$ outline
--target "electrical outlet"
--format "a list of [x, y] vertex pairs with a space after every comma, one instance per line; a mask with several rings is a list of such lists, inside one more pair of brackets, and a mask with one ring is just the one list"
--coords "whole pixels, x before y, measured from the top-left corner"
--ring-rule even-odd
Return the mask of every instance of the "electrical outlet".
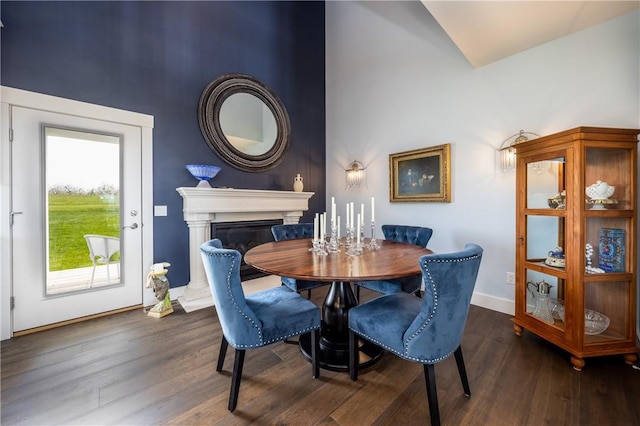
[[167, 216], [167, 206], [165, 205], [155, 205], [154, 208], [154, 216]]
[[511, 272], [507, 272], [506, 275], [506, 283], [509, 284], [515, 284], [515, 273]]

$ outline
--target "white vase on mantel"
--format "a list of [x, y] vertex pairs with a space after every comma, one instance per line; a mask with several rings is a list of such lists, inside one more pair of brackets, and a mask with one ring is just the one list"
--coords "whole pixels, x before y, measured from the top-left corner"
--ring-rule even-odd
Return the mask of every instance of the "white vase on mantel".
[[297, 174], [295, 178], [294, 179], [293, 188], [294, 192], [302, 192], [304, 188], [303, 179], [300, 174]]

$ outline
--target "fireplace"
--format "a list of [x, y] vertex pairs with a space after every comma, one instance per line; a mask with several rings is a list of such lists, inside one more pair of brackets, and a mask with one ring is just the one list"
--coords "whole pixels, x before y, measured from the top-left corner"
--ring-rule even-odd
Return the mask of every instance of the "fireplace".
[[243, 281], [268, 275], [248, 265], [244, 261], [244, 254], [250, 249], [261, 244], [274, 241], [271, 229], [272, 226], [282, 224], [283, 220], [260, 220], [256, 221], [249, 221], [231, 222], [213, 223], [211, 226], [211, 237], [220, 239], [224, 248], [233, 249], [239, 251], [243, 258], [240, 268], [240, 276]]
[[284, 224], [297, 223], [304, 212], [308, 210], [308, 200], [315, 193], [307, 192], [218, 188], [181, 187], [176, 189], [183, 199], [183, 215], [189, 231], [189, 264], [190, 280], [178, 300], [187, 313], [213, 305], [213, 301], [202, 262], [200, 250], [201, 245], [211, 239], [212, 224], [236, 222], [267, 221], [277, 221]]

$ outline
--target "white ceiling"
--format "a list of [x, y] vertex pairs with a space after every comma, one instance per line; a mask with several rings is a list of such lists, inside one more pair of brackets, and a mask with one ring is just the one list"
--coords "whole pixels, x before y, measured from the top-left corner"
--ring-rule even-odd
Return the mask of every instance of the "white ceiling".
[[630, 1], [615, 1], [611, 0], [595, 1], [503, 1], [467, 1], [421, 0], [424, 5], [475, 68], [483, 66], [531, 48], [581, 30], [640, 8], [640, 0]]

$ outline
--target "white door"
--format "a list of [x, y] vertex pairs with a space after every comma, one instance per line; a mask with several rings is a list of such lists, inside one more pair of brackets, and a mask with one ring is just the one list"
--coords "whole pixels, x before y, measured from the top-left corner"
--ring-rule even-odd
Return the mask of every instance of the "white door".
[[[20, 331], [95, 314], [142, 304], [143, 293], [142, 272], [142, 172], [142, 136], [140, 127], [12, 106], [10, 111], [12, 133], [11, 152], [11, 227], [13, 314], [13, 332]], [[90, 256], [87, 234], [103, 235], [113, 251], [102, 257], [98, 257], [100, 249], [94, 247], [94, 260]]]

